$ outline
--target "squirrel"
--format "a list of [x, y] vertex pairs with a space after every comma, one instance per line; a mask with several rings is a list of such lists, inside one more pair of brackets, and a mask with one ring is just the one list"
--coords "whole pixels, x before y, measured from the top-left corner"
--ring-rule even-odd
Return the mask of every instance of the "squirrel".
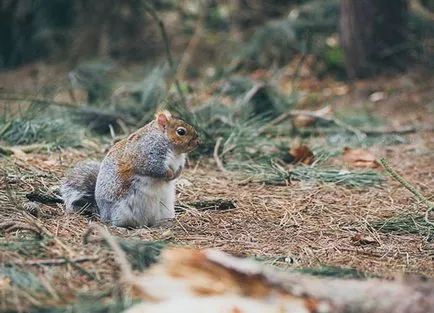
[[168, 110], [157, 112], [155, 119], [112, 146], [101, 163], [90, 160], [79, 163], [67, 174], [60, 186], [60, 194], [68, 212], [80, 212], [86, 208], [93, 213], [98, 213], [102, 221], [107, 222], [119, 227], [133, 228], [143, 226], [152, 226], [163, 220], [173, 218], [175, 214], [174, 206], [176, 194], [175, 179], [179, 177], [185, 165], [186, 153], [193, 151], [200, 143], [200, 139], [194, 127], [178, 117], [173, 116]]

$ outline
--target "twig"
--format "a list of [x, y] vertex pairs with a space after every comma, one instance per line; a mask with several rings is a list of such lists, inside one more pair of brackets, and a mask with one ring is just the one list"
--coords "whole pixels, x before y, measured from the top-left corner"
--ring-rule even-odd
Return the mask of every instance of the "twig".
[[185, 51], [178, 66], [177, 73], [177, 77], [182, 79], [184, 77], [188, 67], [191, 62], [193, 56], [198, 45], [204, 34], [205, 26], [205, 22], [207, 14], [208, 8], [208, 0], [202, 0], [201, 3], [202, 4], [200, 8], [198, 20], [196, 26], [195, 31]]
[[4, 222], [0, 224], [0, 230], [3, 230], [7, 232], [10, 232], [18, 230], [25, 230], [33, 232], [37, 237], [38, 239], [42, 239], [43, 237], [43, 232], [38, 226], [30, 225], [22, 222], [18, 222], [10, 221], [8, 222]]
[[36, 98], [30, 96], [28, 97], [19, 96], [11, 94], [0, 94], [0, 100], [19, 101], [27, 101], [33, 103], [39, 104], [54, 105], [62, 107], [71, 108], [77, 109], [79, 107], [76, 105], [71, 103], [65, 102], [57, 102], [53, 100], [48, 99]]
[[61, 241], [59, 237], [53, 235], [49, 230], [36, 220], [35, 219], [34, 223], [41, 231], [45, 235], [50, 237], [61, 247], [70, 255], [72, 255], [73, 254], [71, 249], [65, 244]]
[[284, 113], [259, 129], [258, 131], [258, 135], [262, 134], [271, 127], [276, 125], [293, 116], [297, 116], [302, 115], [311, 117], [335, 123], [336, 125], [340, 126], [349, 131], [355, 134], [360, 140], [364, 139], [367, 135], [363, 132], [356, 128], [350, 125], [335, 117], [328, 117], [314, 112], [302, 110], [291, 110]]
[[307, 31], [306, 36], [307, 37], [306, 40], [305, 44], [300, 52], [301, 53], [301, 57], [295, 69], [295, 72], [292, 78], [291, 84], [294, 85], [295, 81], [299, 78], [300, 70], [302, 66], [302, 65], [306, 59], [308, 54], [307, 53], [307, 47], [309, 44], [311, 38], [310, 33], [311, 32]]
[[183, 211], [189, 206], [193, 207], [200, 211], [211, 210], [225, 210], [234, 209], [236, 206], [236, 201], [231, 199], [216, 199], [214, 200], [198, 201], [185, 203], [187, 204], [185, 205], [179, 205], [175, 208], [177, 212], [182, 211]]
[[180, 96], [185, 107], [186, 103], [185, 97], [183, 93], [178, 79], [176, 76], [176, 70], [169, 46], [169, 41], [165, 26], [163, 22], [159, 17], [154, 7], [146, 1], [143, 2], [143, 3], [147, 11], [157, 24], [160, 30], [163, 40], [166, 54], [169, 65], [173, 75], [174, 75], [174, 81], [177, 91]]
[[98, 225], [92, 225], [87, 232], [89, 233], [95, 229], [107, 243], [115, 254], [116, 259], [121, 271], [121, 278], [122, 282], [131, 287], [142, 299], [149, 300], [157, 300], [156, 298], [148, 294], [145, 289], [141, 286], [139, 278], [134, 274], [130, 263], [129, 263], [127, 255], [112, 235], [104, 228]]
[[393, 134], [406, 134], [413, 133], [421, 131], [428, 131], [426, 132], [434, 131], [434, 127], [432, 126], [425, 126], [421, 127], [411, 126], [405, 126], [407, 127], [397, 128], [388, 128], [368, 129], [361, 129], [361, 131], [368, 135], [372, 135]]
[[434, 203], [431, 202], [425, 197], [413, 186], [409, 183], [401, 176], [393, 170], [387, 160], [381, 157], [380, 161], [383, 166], [390, 175], [394, 178], [408, 190], [420, 201], [428, 207], [427, 211], [425, 213], [425, 222], [433, 226], [434, 226], [434, 222], [429, 221], [429, 215], [430, 211], [434, 209]]
[[66, 264], [71, 263], [81, 263], [90, 261], [94, 261], [99, 259], [99, 256], [84, 256], [86, 257], [81, 257], [72, 259], [64, 258], [48, 259], [36, 260], [32, 260], [20, 262], [10, 262], [6, 264], [9, 265], [21, 265], [36, 266], [47, 265], [51, 265], [53, 266]]
[[215, 145], [214, 150], [213, 156], [216, 163], [218, 169], [223, 172], [227, 172], [227, 171], [224, 167], [221, 160], [220, 160], [218, 152], [219, 150], [220, 145], [223, 139], [222, 137], [218, 137]]
[[3, 136], [12, 125], [12, 121], [9, 121], [9, 122], [5, 124], [5, 125], [0, 131], [0, 137]]
[[264, 84], [262, 83], [255, 83], [251, 89], [246, 93], [242, 100], [240, 104], [240, 106], [243, 106], [248, 103], [259, 90], [264, 87]]

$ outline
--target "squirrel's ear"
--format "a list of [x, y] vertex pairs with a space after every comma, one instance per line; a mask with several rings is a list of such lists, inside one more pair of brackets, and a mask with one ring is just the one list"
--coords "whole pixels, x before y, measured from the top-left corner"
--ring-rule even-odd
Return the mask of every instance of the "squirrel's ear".
[[171, 118], [171, 115], [169, 111], [163, 110], [165, 111], [161, 111], [156, 114], [156, 120], [158, 124], [161, 128], [166, 129], [169, 123], [169, 119]]

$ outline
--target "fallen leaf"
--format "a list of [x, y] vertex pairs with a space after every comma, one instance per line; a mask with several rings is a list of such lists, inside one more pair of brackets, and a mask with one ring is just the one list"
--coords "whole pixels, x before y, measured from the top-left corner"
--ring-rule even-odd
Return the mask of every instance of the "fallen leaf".
[[387, 94], [384, 92], [373, 92], [369, 97], [369, 99], [370, 101], [375, 103], [376, 102], [387, 99]]
[[300, 140], [296, 139], [289, 152], [290, 157], [288, 161], [290, 161], [287, 163], [303, 163], [307, 165], [309, 165], [313, 163], [314, 159], [314, 155], [310, 148], [308, 146], [301, 144]]
[[359, 233], [352, 237], [351, 240], [353, 241], [354, 245], [363, 245], [374, 244], [378, 242], [372, 237], [364, 234], [363, 234]]
[[181, 189], [183, 188], [192, 186], [194, 184], [191, 181], [185, 178], [179, 178], [176, 182], [176, 186], [181, 188]]
[[343, 152], [344, 156], [344, 160], [348, 163], [349, 163], [356, 167], [367, 167], [374, 168], [379, 166], [379, 164], [375, 155], [367, 149], [359, 148], [355, 148], [345, 147]]
[[4, 277], [0, 277], [0, 290], [4, 290], [3, 291], [9, 288], [11, 283], [11, 279], [9, 277], [5, 276]]

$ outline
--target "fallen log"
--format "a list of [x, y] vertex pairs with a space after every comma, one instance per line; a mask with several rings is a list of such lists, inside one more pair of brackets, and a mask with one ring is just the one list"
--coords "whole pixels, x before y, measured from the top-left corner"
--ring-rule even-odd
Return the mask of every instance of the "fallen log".
[[216, 250], [199, 250], [176, 248], [163, 250], [159, 263], [152, 266], [141, 275], [133, 274], [124, 252], [106, 231], [99, 229], [116, 254], [122, 270], [121, 278], [125, 285], [131, 288], [136, 296], [144, 301], [128, 309], [126, 313], [149, 312], [178, 312], [180, 308], [187, 312], [280, 312], [303, 313], [421, 313], [434, 312], [434, 281], [411, 281], [407, 280], [387, 281], [377, 279], [361, 280], [348, 280], [319, 278], [272, 269], [252, 260], [237, 258]]

